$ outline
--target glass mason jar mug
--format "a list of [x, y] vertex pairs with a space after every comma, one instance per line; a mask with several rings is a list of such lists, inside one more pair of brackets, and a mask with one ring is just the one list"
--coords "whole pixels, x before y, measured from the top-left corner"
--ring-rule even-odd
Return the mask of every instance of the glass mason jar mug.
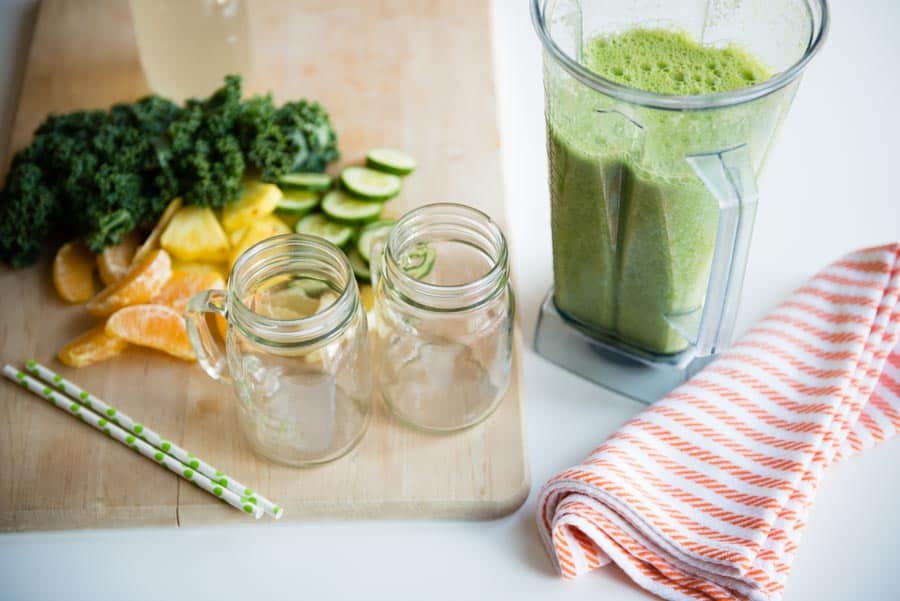
[[505, 238], [497, 225], [485, 213], [459, 204], [432, 204], [413, 210], [401, 218], [386, 237], [374, 245], [372, 267], [375, 300], [373, 326], [373, 357], [378, 387], [389, 409], [404, 423], [429, 431], [448, 432], [473, 426], [488, 417], [501, 403], [510, 382], [514, 302], [509, 280], [508, 254]]
[[[297, 466], [313, 465], [336, 459], [350, 450], [362, 437], [370, 420], [372, 388], [368, 357], [367, 320], [349, 262], [341, 250], [321, 238], [291, 234], [266, 239], [247, 250], [235, 263], [227, 290], [210, 290], [192, 297], [187, 310], [188, 333], [202, 367], [212, 378], [232, 383], [237, 395], [240, 427], [256, 451], [273, 460]], [[224, 356], [212, 338], [206, 318], [207, 313], [221, 314], [228, 321]]]

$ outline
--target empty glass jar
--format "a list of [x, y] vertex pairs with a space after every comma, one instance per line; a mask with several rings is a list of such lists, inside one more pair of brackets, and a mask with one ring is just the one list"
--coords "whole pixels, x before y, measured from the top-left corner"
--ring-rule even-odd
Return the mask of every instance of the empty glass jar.
[[[300, 467], [326, 462], [346, 454], [362, 437], [370, 419], [372, 387], [367, 349], [367, 321], [350, 264], [342, 251], [319, 237], [289, 234], [266, 239], [247, 250], [235, 263], [227, 290], [211, 290], [192, 297], [187, 312], [188, 332], [201, 366], [212, 378], [231, 382], [239, 398], [239, 424], [255, 450], [268, 458]], [[224, 357], [212, 337], [205, 317], [209, 313], [223, 314], [228, 322]]]
[[486, 214], [466, 206], [454, 204], [433, 204], [411, 211], [399, 220], [382, 243], [374, 245], [372, 271], [376, 286], [373, 328], [373, 358], [378, 387], [388, 407], [400, 420], [421, 429], [448, 432], [476, 425], [492, 413], [502, 400], [510, 382], [514, 305], [509, 279], [508, 254], [505, 238], [497, 225]]

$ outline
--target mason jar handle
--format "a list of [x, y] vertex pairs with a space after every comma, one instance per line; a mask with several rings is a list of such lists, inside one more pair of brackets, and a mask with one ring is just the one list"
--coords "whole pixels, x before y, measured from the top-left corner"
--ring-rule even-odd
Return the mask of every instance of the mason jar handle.
[[377, 288], [383, 266], [383, 256], [389, 235], [390, 233], [386, 232], [373, 238], [371, 246], [369, 266], [370, 274], [370, 282], [373, 289]]
[[225, 353], [214, 339], [207, 322], [206, 315], [212, 313], [226, 317], [226, 291], [214, 289], [195, 294], [189, 301], [185, 317], [188, 336], [200, 365], [211, 378], [219, 381], [230, 382], [230, 377], [227, 372], [227, 365]]

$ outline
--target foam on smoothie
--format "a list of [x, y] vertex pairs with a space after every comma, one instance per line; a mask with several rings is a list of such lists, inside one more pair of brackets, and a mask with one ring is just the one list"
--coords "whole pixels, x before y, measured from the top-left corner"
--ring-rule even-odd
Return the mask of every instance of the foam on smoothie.
[[721, 48], [701, 45], [686, 33], [657, 29], [634, 29], [617, 35], [600, 37], [591, 40], [583, 49], [583, 62], [589, 69], [606, 78], [630, 87], [661, 94], [698, 95], [736, 90], [768, 79], [771, 75], [768, 69], [748, 53], [736, 46]]

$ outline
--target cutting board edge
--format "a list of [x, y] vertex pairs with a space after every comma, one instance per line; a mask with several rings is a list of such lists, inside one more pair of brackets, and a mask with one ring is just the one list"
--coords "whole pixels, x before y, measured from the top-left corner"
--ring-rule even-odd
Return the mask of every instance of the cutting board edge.
[[80, 509], [44, 509], [8, 511], [0, 514], [0, 533], [9, 533], [98, 529], [107, 529], [155, 527], [178, 527], [177, 508], [173, 505], [119, 508], [107, 507], [94, 510]]
[[[247, 517], [214, 502], [205, 504], [177, 507], [171, 506], [143, 507], [138, 510], [131, 508], [105, 508], [98, 511], [76, 510], [20, 510], [0, 514], [0, 533], [53, 532], [77, 530], [160, 527], [195, 527], [239, 524], [251, 522]], [[312, 502], [290, 503], [285, 505], [284, 523], [302, 523], [333, 519], [360, 520], [383, 519], [442, 519], [491, 520], [503, 518], [517, 511], [526, 501], [530, 493], [530, 477], [526, 468], [521, 485], [506, 498], [488, 501], [481, 499], [443, 501], [439, 499], [412, 500], [346, 504], [330, 502]]]
[[[393, 501], [365, 503], [353, 500], [353, 505], [330, 502], [311, 502], [289, 503], [284, 506], [284, 517], [279, 521], [286, 523], [302, 523], [333, 519], [352, 520], [415, 519], [480, 520], [486, 521], [503, 518], [517, 511], [526, 501], [530, 492], [530, 479], [526, 477], [520, 488], [511, 496], [505, 499], [487, 502], [481, 499], [442, 501], [438, 499]], [[224, 519], [220, 513], [214, 510], [220, 506], [214, 503], [179, 508], [180, 527], [194, 527], [243, 523], [248, 521], [246, 517], [234, 512]]]

